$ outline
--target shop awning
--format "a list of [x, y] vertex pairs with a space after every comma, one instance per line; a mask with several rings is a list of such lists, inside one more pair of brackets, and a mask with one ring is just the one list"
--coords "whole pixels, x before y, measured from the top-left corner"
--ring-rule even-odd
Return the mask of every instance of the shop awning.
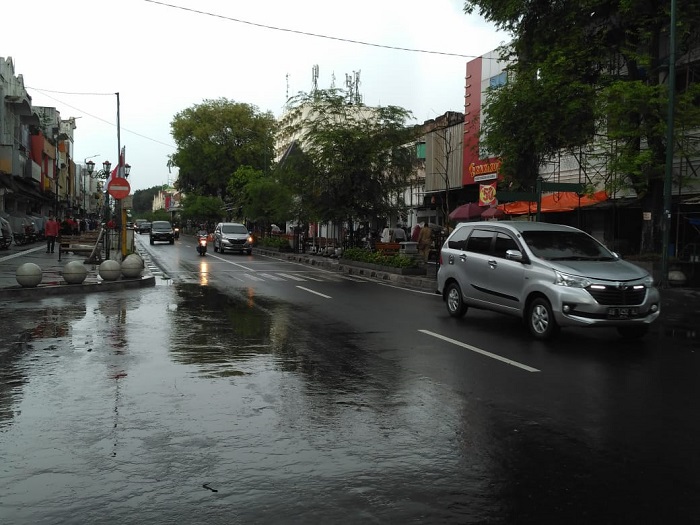
[[[572, 192], [559, 192], [541, 196], [541, 212], [559, 212], [572, 211], [580, 207], [590, 206], [608, 200], [607, 193], [603, 190], [590, 195], [582, 195]], [[537, 213], [537, 202], [518, 201], [499, 205], [498, 208], [502, 210], [508, 215], [514, 215], [533, 214]]]

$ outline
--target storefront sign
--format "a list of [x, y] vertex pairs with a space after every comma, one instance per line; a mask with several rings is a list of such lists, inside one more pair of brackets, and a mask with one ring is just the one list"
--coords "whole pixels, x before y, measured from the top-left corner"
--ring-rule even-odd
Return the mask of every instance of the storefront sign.
[[[496, 175], [500, 169], [502, 162], [498, 159], [495, 160], [478, 164], [474, 163], [470, 164], [468, 169], [470, 174], [475, 181], [480, 180], [480, 176], [488, 174]], [[496, 177], [492, 176], [488, 178], [490, 179]]]

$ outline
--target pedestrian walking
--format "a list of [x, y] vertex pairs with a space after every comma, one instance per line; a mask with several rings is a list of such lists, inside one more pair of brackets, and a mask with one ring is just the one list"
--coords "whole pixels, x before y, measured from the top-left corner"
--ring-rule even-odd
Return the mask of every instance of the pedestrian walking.
[[397, 224], [393, 231], [393, 241], [396, 242], [405, 242], [406, 240], [406, 235], [405, 231], [400, 224]]
[[432, 240], [432, 230], [429, 225], [427, 221], [426, 221], [420, 231], [418, 239], [418, 250], [420, 254], [426, 262], [428, 261]]
[[51, 213], [45, 225], [45, 234], [47, 245], [46, 253], [54, 253], [56, 239], [59, 233], [59, 224]]
[[419, 223], [416, 223], [413, 228], [412, 230], [411, 237], [411, 241], [414, 242], [418, 242], [419, 235], [421, 230], [421, 227]]

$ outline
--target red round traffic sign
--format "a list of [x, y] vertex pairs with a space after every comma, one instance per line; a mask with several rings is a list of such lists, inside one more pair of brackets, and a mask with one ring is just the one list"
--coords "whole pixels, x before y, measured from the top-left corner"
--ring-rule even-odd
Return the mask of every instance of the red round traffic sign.
[[127, 179], [119, 177], [114, 177], [109, 183], [107, 189], [108, 193], [114, 198], [118, 200], [122, 199], [128, 196], [130, 192], [130, 186]]

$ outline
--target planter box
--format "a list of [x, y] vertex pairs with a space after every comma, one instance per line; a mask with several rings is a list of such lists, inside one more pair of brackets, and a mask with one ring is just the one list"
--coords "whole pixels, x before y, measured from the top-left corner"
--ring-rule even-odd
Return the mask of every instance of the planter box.
[[399, 268], [358, 261], [341, 259], [340, 264], [360, 268], [365, 268], [371, 270], [378, 271], [400, 275], [426, 275], [426, 268]]

